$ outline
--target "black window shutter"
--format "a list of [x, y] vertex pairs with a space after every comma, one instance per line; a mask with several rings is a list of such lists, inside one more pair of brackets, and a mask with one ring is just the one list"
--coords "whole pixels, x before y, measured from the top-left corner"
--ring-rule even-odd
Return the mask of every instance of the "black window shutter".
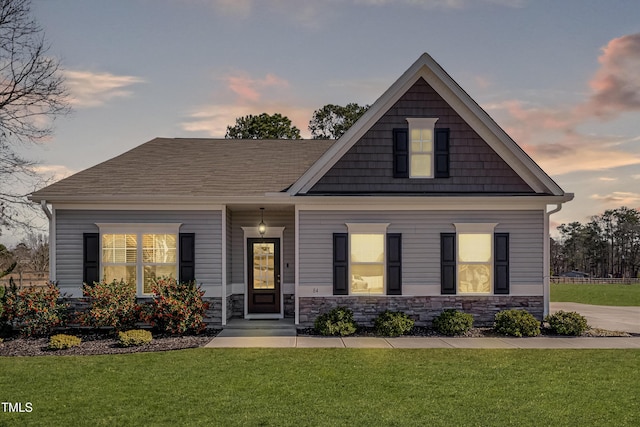
[[181, 282], [191, 282], [195, 280], [195, 233], [179, 233], [179, 276], [178, 280]]
[[435, 136], [434, 163], [435, 165], [434, 178], [449, 178], [449, 129], [435, 129]]
[[401, 262], [402, 242], [400, 233], [389, 233], [387, 236], [387, 295], [402, 295], [402, 273]]
[[393, 156], [394, 160], [393, 169], [394, 167], [393, 174], [394, 178], [409, 178], [409, 152], [408, 133], [408, 129], [404, 128], [393, 129]]
[[348, 233], [333, 233], [333, 295], [348, 295], [348, 266], [349, 262], [348, 241]]
[[99, 247], [100, 238], [99, 233], [83, 233], [83, 282], [89, 285], [100, 281], [99, 265], [100, 255], [100, 245]]
[[509, 294], [509, 233], [494, 233], [494, 294]]
[[456, 233], [441, 233], [441, 294], [456, 294]]

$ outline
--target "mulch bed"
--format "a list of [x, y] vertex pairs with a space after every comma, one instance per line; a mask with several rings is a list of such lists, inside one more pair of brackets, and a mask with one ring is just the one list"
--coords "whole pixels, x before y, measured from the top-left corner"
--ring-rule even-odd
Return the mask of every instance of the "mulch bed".
[[220, 331], [213, 329], [207, 329], [203, 333], [196, 335], [175, 336], [158, 334], [154, 334], [152, 342], [140, 346], [120, 347], [117, 340], [113, 334], [107, 332], [69, 331], [61, 331], [61, 333], [78, 336], [83, 340], [79, 346], [61, 350], [47, 350], [49, 338], [25, 338], [17, 336], [12, 336], [4, 339], [0, 344], [0, 356], [12, 356], [83, 355], [116, 354], [165, 351], [202, 347], [211, 341]]

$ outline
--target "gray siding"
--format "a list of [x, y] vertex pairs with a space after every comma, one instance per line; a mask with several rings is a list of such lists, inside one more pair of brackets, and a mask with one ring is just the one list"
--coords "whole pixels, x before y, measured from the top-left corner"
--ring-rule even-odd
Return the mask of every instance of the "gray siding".
[[211, 296], [215, 287], [219, 287], [221, 283], [221, 211], [122, 211], [92, 210], [56, 210], [56, 277], [62, 291], [77, 296], [81, 295], [83, 272], [83, 233], [99, 233], [96, 223], [181, 223], [180, 232], [195, 233], [196, 278], [206, 292], [206, 296]]
[[[264, 220], [268, 227], [285, 227], [284, 232], [282, 245], [283, 259], [282, 283], [294, 283], [295, 279], [295, 238], [294, 227], [295, 219], [293, 209], [282, 211], [272, 211], [265, 209]], [[231, 240], [232, 278], [232, 283], [244, 283], [244, 271], [245, 267], [244, 250], [244, 233], [241, 227], [256, 227], [260, 220], [260, 214], [258, 210], [253, 211], [236, 211], [232, 212], [232, 236]]]
[[[308, 194], [337, 193], [351, 192], [356, 193], [433, 192], [438, 193], [481, 192], [532, 193], [533, 191], [477, 134], [423, 79], [419, 79], [401, 98], [318, 182]], [[407, 128], [406, 117], [438, 117], [435, 128], [450, 128], [450, 177], [434, 179], [393, 178], [393, 152], [392, 129], [397, 128]]]
[[527, 293], [532, 291], [531, 284], [535, 292], [542, 292], [543, 272], [543, 234], [544, 212], [540, 211], [398, 211], [394, 212], [374, 211], [308, 211], [304, 210], [299, 212], [300, 224], [300, 286], [332, 286], [332, 234], [338, 232], [348, 232], [345, 223], [389, 222], [388, 233], [402, 233], [402, 274], [403, 286], [428, 286], [431, 291], [425, 290], [424, 296], [436, 289], [439, 296], [440, 274], [440, 232], [456, 232], [453, 223], [477, 222], [498, 223], [495, 232], [510, 232], [510, 271], [511, 293]]

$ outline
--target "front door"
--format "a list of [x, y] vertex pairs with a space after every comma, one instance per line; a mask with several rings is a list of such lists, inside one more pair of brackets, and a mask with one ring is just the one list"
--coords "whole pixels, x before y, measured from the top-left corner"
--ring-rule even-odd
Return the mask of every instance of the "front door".
[[280, 239], [274, 238], [251, 238], [247, 239], [248, 302], [248, 314], [255, 314], [280, 313]]

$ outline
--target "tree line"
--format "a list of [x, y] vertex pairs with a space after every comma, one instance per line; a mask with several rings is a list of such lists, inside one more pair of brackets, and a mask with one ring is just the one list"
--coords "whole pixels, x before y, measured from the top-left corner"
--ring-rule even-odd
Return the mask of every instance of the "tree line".
[[[258, 115], [247, 115], [236, 119], [236, 123], [227, 127], [225, 138], [232, 139], [301, 139], [300, 130], [294, 126], [289, 118], [278, 113], [271, 115], [263, 113]], [[333, 104], [328, 104], [319, 109], [314, 111], [308, 127], [313, 139], [338, 139], [368, 110], [369, 105], [361, 106], [356, 103], [350, 103], [345, 106]]]
[[622, 207], [615, 209], [607, 210], [603, 213], [592, 217], [588, 223], [573, 222], [566, 224], [561, 224], [557, 229], [559, 233], [559, 238], [551, 240], [551, 263], [552, 275], [558, 275], [566, 272], [577, 271], [586, 273], [593, 277], [607, 277], [634, 278], [638, 277], [640, 266], [640, 210], [626, 207]]

